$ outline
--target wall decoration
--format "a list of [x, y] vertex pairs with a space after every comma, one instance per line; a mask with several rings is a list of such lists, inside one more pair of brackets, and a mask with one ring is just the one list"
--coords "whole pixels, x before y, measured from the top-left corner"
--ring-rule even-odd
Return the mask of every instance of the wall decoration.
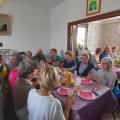
[[0, 35], [10, 35], [10, 17], [8, 15], [0, 14]]
[[101, 7], [101, 0], [87, 0], [87, 5], [86, 12], [86, 16], [95, 14], [100, 13]]

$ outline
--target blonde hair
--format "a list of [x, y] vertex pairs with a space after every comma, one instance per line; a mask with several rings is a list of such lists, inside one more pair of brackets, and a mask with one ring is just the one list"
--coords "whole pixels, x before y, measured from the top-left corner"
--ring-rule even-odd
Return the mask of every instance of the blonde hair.
[[88, 57], [86, 58], [90, 59], [90, 55], [87, 53], [82, 53], [82, 57]]
[[65, 54], [71, 57], [72, 58], [74, 58], [74, 55], [72, 51], [68, 50]]
[[53, 67], [44, 67], [46, 68], [41, 68], [41, 72], [39, 74], [38, 78], [38, 82], [41, 88], [43, 88], [49, 90], [53, 89], [54, 85], [60, 78], [60, 77], [57, 72], [57, 70]]

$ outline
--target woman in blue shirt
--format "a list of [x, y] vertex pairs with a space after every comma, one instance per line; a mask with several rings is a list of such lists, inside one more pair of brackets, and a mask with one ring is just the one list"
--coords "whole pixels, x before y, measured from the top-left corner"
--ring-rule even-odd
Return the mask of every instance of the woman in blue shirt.
[[62, 64], [62, 67], [68, 70], [69, 71], [74, 72], [76, 69], [76, 62], [74, 58], [74, 55], [72, 51], [69, 51], [65, 53], [65, 58]]

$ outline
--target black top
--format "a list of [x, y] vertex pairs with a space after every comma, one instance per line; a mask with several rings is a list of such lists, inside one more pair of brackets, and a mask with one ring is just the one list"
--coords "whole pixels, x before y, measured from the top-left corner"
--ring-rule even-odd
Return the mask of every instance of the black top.
[[87, 76], [91, 70], [92, 69], [96, 67], [93, 65], [94, 64], [89, 62], [87, 67], [83, 72], [82, 74], [79, 74], [79, 68], [81, 64], [81, 63], [80, 61], [77, 65], [76, 71], [77, 69], [77, 74], [81, 76]]

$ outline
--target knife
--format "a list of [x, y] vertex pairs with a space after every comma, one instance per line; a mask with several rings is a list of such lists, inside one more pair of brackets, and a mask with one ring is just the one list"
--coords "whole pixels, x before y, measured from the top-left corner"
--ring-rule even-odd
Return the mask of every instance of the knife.
[[97, 96], [99, 96], [99, 94], [94, 91], [91, 91]]

